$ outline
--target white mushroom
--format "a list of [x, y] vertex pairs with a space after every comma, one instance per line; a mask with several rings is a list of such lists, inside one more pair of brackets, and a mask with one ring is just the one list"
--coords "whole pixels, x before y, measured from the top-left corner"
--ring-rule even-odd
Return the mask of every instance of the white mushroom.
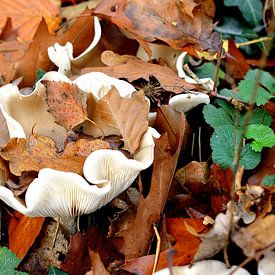
[[169, 100], [169, 106], [170, 106], [175, 110], [179, 112], [187, 112], [200, 104], [208, 104], [210, 103], [210, 99], [208, 95], [206, 94], [201, 93], [193, 94], [189, 93], [187, 94], [183, 94], [177, 95], [173, 97]]
[[73, 46], [71, 42], [67, 42], [64, 47], [59, 44], [60, 43], [56, 43], [52, 46], [48, 48], [48, 54], [49, 58], [58, 68], [58, 72], [68, 75], [71, 72], [72, 66], [78, 66], [83, 60], [95, 47], [98, 43], [101, 37], [101, 28], [98, 17], [94, 17], [94, 38], [93, 40], [87, 49], [74, 59], [73, 54]]
[[[191, 266], [187, 265], [183, 266], [173, 266], [172, 269], [173, 275], [198, 275], [202, 274], [221, 275], [227, 275], [231, 274], [232, 271], [238, 267], [236, 266], [232, 266], [231, 268], [227, 268], [225, 264], [225, 263], [215, 260], [205, 260], [195, 263]], [[249, 275], [250, 273], [246, 270], [243, 268], [239, 267], [234, 273], [236, 275]], [[170, 275], [171, 273], [169, 269], [170, 268], [166, 268], [153, 273], [156, 275]]]
[[25, 197], [25, 203], [14, 196], [11, 190], [3, 186], [0, 186], [0, 199], [11, 207], [27, 216], [63, 217], [72, 217], [93, 212], [102, 207], [129, 187], [137, 176], [141, 170], [148, 168], [153, 163], [154, 151], [154, 142], [153, 137], [160, 137], [155, 129], [149, 128], [143, 136], [139, 147], [133, 159], [127, 159], [121, 152], [113, 150], [97, 150], [89, 155], [84, 164], [83, 172], [85, 179], [77, 174], [69, 172], [58, 171], [47, 168], [40, 170], [38, 178], [34, 179], [28, 188]]

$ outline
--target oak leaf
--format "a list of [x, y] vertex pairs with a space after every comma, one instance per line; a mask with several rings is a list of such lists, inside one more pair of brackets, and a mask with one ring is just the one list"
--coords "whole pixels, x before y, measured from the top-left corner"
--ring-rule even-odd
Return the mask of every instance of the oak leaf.
[[0, 147], [4, 147], [8, 142], [10, 138], [9, 132], [6, 120], [0, 108]]
[[31, 41], [43, 17], [47, 21], [48, 29], [52, 34], [58, 26], [61, 21], [60, 14], [60, 8], [55, 1], [47, 0], [40, 1], [32, 0], [15, 0], [11, 1], [7, 0], [1, 0], [0, 5], [0, 34], [8, 19], [11, 18], [11, 22], [14, 30], [17, 32], [17, 40], [21, 42], [27, 41]]
[[101, 140], [88, 140], [80, 139], [75, 142], [68, 143], [65, 149], [62, 153], [58, 153], [55, 142], [49, 138], [41, 136], [31, 136], [29, 140], [12, 138], [7, 145], [0, 153], [1, 157], [9, 162], [10, 172], [19, 177], [23, 171], [39, 171], [43, 168], [50, 168], [62, 171], [73, 172], [82, 175], [82, 170], [84, 162], [87, 156], [92, 152], [99, 149], [108, 149], [110, 145], [106, 142]]
[[[215, 6], [214, 1], [210, 0], [204, 1], [198, 1], [188, 0], [182, 1], [176, 0], [162, 1], [161, 6], [159, 1], [133, 0], [135, 1], [121, 0], [102, 0], [94, 10], [93, 14], [104, 18], [111, 21], [123, 30], [127, 32], [139, 42], [146, 50], [150, 55], [150, 50], [146, 42], [151, 42], [155, 40], [161, 40], [165, 42], [175, 49], [181, 49], [187, 45], [191, 45], [198, 50], [207, 50], [216, 51], [218, 48], [218, 39], [216, 35], [212, 33], [214, 26], [212, 22], [215, 12]], [[192, 5], [186, 6], [187, 2]]]
[[69, 130], [81, 123], [84, 122], [87, 117], [87, 103], [86, 105], [87, 98], [86, 93], [82, 92], [76, 85], [64, 82], [46, 81], [41, 82], [46, 86], [47, 103], [50, 109], [48, 110], [54, 117], [56, 122], [64, 127]]
[[[98, 102], [91, 118], [103, 131], [105, 135], [108, 135], [116, 133], [122, 135], [124, 142], [124, 146], [126, 150], [133, 154], [139, 146], [140, 140], [148, 127], [148, 121], [149, 105], [144, 96], [143, 92], [141, 91], [134, 93], [131, 98], [125, 98], [121, 97], [116, 89], [112, 88], [107, 95], [100, 99]], [[111, 132], [110, 128], [116, 131]], [[93, 134], [90, 131], [89, 134]]]
[[42, 228], [43, 223], [45, 219], [44, 217], [39, 217], [35, 218], [27, 217], [20, 213], [16, 211], [14, 211], [13, 215], [10, 220], [8, 229], [9, 241], [9, 249], [16, 254], [17, 258], [23, 259], [39, 234]]
[[99, 71], [116, 78], [127, 78], [129, 82], [142, 78], [149, 81], [150, 76], [154, 76], [158, 80], [160, 84], [165, 90], [176, 93], [181, 93], [184, 89], [191, 90], [199, 90], [201, 86], [188, 83], [179, 77], [172, 69], [167, 66], [163, 66], [146, 62], [141, 60], [136, 57], [129, 55], [119, 55], [111, 51], [104, 51], [101, 56], [101, 61], [109, 67], [89, 67], [85, 68], [81, 71], [81, 75], [82, 74], [94, 71]]

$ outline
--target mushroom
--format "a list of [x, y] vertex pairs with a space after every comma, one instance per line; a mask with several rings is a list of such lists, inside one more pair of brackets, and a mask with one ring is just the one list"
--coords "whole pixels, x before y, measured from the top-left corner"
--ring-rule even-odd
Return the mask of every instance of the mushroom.
[[232, 271], [236, 269], [237, 270], [233, 273], [236, 275], [249, 275], [250, 273], [246, 270], [243, 268], [235, 266], [231, 266], [229, 269], [223, 262], [216, 260], [202, 260], [204, 261], [197, 262], [193, 264], [192, 265], [192, 266], [187, 265], [183, 266], [173, 266], [172, 268], [166, 268], [158, 271], [153, 274], [158, 275], [167, 275], [171, 274], [171, 269], [174, 275], [192, 275], [205, 274], [207, 273], [213, 275], [227, 275], [231, 274]]
[[58, 68], [58, 72], [59, 72], [65, 75], [69, 75], [73, 66], [78, 67], [76, 66], [80, 66], [84, 61], [84, 57], [85, 58], [88, 56], [98, 43], [101, 37], [101, 28], [98, 17], [94, 16], [94, 36], [93, 40], [87, 49], [78, 56], [74, 58], [73, 55], [73, 46], [71, 42], [67, 42], [64, 47], [59, 44], [60, 43], [56, 43], [52, 46], [48, 48], [48, 54], [49, 58]]
[[177, 95], [173, 97], [169, 100], [169, 106], [173, 108], [175, 111], [182, 112], [187, 112], [200, 104], [208, 104], [210, 103], [210, 99], [208, 95], [201, 93], [190, 93], [186, 94], [183, 94]]
[[141, 171], [147, 168], [153, 163], [154, 153], [154, 141], [153, 137], [160, 137], [156, 130], [152, 128], [148, 128], [141, 140], [139, 147], [134, 155], [134, 159], [128, 159], [122, 152], [113, 150], [102, 149], [92, 152], [85, 161], [83, 169], [84, 178], [75, 173], [59, 171], [47, 168], [41, 169], [37, 178], [32, 181], [26, 192], [25, 199], [25, 203], [21, 200], [13, 195], [12, 191], [3, 186], [4, 182], [0, 182], [0, 199], [11, 207], [27, 216], [36, 216], [66, 218], [72, 218], [84, 214], [92, 213], [106, 204], [129, 187]]

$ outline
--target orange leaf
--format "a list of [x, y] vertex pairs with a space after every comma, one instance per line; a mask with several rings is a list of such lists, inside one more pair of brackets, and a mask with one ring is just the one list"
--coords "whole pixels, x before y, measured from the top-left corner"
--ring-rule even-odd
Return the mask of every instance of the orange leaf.
[[62, 171], [73, 172], [82, 175], [82, 170], [85, 159], [90, 153], [98, 149], [109, 149], [109, 144], [102, 140], [90, 140], [80, 139], [75, 142], [68, 143], [65, 149], [62, 153], [57, 153], [56, 145], [52, 139], [41, 136], [31, 136], [29, 140], [14, 138], [10, 140], [8, 144], [0, 153], [0, 154], [4, 159], [9, 161], [11, 173], [15, 175], [20, 176], [23, 171], [37, 171], [37, 172], [43, 168], [50, 168]]
[[9, 249], [16, 254], [17, 258], [23, 259], [39, 234], [42, 228], [43, 223], [45, 218], [42, 217], [34, 218], [27, 217], [20, 213], [14, 210], [14, 215], [11, 219], [9, 223], [8, 231], [9, 237]]
[[11, 18], [13, 28], [17, 33], [17, 38], [20, 42], [31, 41], [43, 17], [46, 21], [48, 25], [49, 32], [54, 33], [54, 31], [59, 25], [61, 21], [60, 14], [60, 9], [53, 1], [47, 0], [40, 1], [34, 0], [0, 0], [0, 34], [5, 25], [8, 18]]

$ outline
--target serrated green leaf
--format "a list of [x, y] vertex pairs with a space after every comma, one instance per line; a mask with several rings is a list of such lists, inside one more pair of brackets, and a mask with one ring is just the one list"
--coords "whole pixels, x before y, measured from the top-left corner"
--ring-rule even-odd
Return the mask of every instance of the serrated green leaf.
[[20, 262], [20, 259], [12, 252], [6, 247], [1, 247], [0, 250], [0, 275], [12, 275], [27, 274], [27, 273], [16, 271], [15, 269]]
[[231, 117], [221, 108], [217, 108], [213, 105], [211, 104], [209, 104], [204, 106], [203, 113], [205, 121], [209, 124], [214, 128], [225, 125], [232, 125], [233, 122], [232, 121]]
[[267, 176], [266, 176], [262, 179], [261, 184], [261, 185], [265, 185], [270, 186], [275, 185], [275, 175], [269, 175]]
[[[209, 62], [195, 68], [195, 74], [196, 74], [198, 78], [210, 78], [214, 81], [216, 73], [216, 67], [213, 63]], [[224, 77], [224, 72], [220, 69], [219, 68], [218, 76], [223, 79]], [[216, 84], [219, 85], [219, 83]]]
[[232, 91], [234, 90], [223, 88], [225, 89], [220, 90], [219, 93], [224, 96], [231, 97], [239, 100], [243, 100], [239, 93]]
[[246, 20], [248, 22], [254, 27], [258, 25], [260, 22], [262, 18], [262, 4], [261, 0], [224, 0], [224, 5], [227, 6], [237, 6], [241, 12], [243, 16]]
[[[210, 140], [210, 144], [212, 149], [212, 158], [214, 163], [218, 163], [222, 168], [230, 167], [233, 168], [234, 153], [235, 143], [240, 143], [241, 131], [235, 130], [232, 125], [227, 125], [215, 128], [214, 132]], [[240, 153], [240, 165], [247, 169], [253, 169], [259, 164], [261, 157], [260, 153], [254, 152], [251, 148], [250, 144], [246, 144], [242, 149]]]
[[275, 134], [274, 134], [272, 129], [265, 125], [259, 124], [252, 124], [250, 125], [249, 125], [246, 132], [245, 137], [249, 139], [254, 139], [251, 144], [253, 150], [257, 152], [258, 152], [262, 151], [263, 147], [270, 147], [275, 146]]
[[[273, 97], [271, 93], [270, 92], [274, 92], [273, 89], [273, 83], [274, 81], [272, 77], [269, 73], [262, 71], [258, 69], [256, 69], [248, 71], [244, 78], [246, 78], [240, 82], [238, 86], [240, 92], [240, 96], [247, 102], [254, 103], [258, 106], [262, 105], [267, 103], [269, 99]], [[265, 89], [261, 86], [259, 84], [263, 85], [264, 86], [268, 89], [271, 91], [269, 92]], [[255, 91], [257, 93], [254, 95]]]
[[262, 124], [268, 126], [270, 126], [272, 122], [272, 117], [269, 112], [263, 109], [254, 109], [252, 113], [252, 118], [251, 116], [250, 124]]
[[57, 268], [52, 266], [48, 271], [48, 275], [64, 275], [69, 274]]

